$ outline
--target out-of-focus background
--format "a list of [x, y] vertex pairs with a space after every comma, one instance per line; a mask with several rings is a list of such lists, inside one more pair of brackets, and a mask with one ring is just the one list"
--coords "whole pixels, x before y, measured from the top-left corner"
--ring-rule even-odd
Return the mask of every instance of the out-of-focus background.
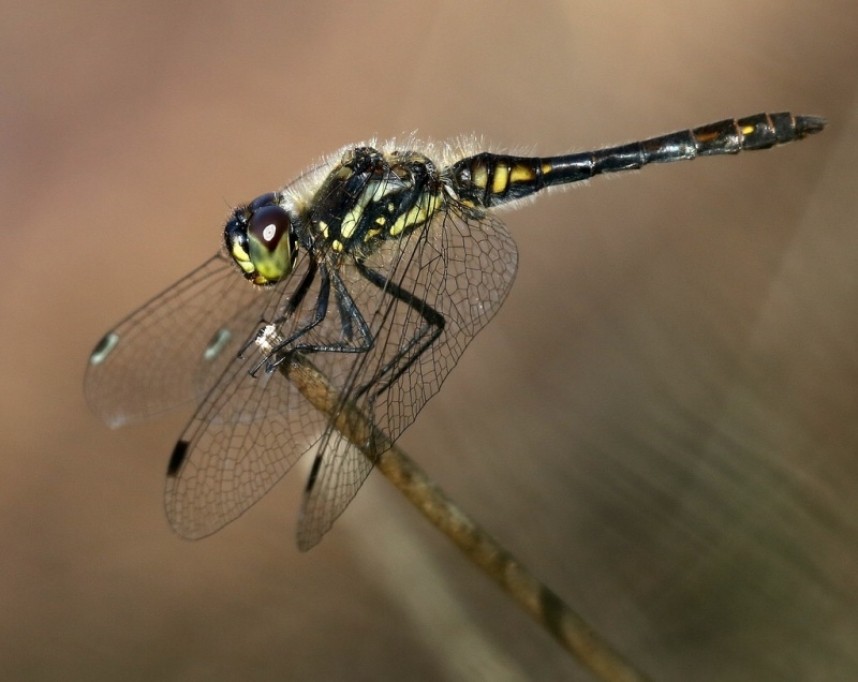
[[853, 680], [858, 678], [858, 117], [858, 9], [853, 2], [588, 2], [299, 3], [4, 3], [0, 31], [0, 189], [4, 216], [0, 254], [0, 674], [4, 679], [175, 680], [260, 679], [587, 679], [569, 656], [469, 565], [375, 473], [324, 543], [305, 556], [294, 548], [294, 527], [305, 470], [295, 471], [249, 514], [208, 540], [189, 544], [170, 533], [160, 504], [167, 456], [189, 412], [113, 433], [87, 411], [80, 388], [87, 355], [106, 328], [214, 252], [228, 207], [277, 187], [343, 143], [413, 132], [430, 139], [476, 132], [495, 146], [555, 153], [612, 144], [763, 110], [826, 115], [831, 125], [822, 135], [776, 150], [647, 169], [548, 197], [505, 216], [522, 252], [518, 281], [501, 313], [476, 341], [401, 443], [462, 505], [642, 668], [658, 680]]

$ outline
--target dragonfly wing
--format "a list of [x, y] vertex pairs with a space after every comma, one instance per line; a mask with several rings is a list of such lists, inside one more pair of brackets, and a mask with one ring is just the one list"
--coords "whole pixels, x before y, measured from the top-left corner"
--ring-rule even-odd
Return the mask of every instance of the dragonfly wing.
[[[172, 526], [179, 534], [189, 538], [198, 538], [211, 534], [239, 516], [262, 497], [322, 435], [327, 423], [327, 416], [315, 409], [270, 361], [273, 350], [282, 339], [296, 337], [303, 343], [308, 334], [302, 331], [316, 314], [323, 291], [308, 258], [299, 259], [291, 277], [281, 284], [261, 290], [272, 293], [270, 297], [253, 301], [252, 315], [241, 318], [243, 333], [236, 350], [231, 351], [228, 364], [208, 391], [177, 443], [168, 467], [166, 491], [166, 511]], [[327, 353], [350, 361], [355, 355]], [[332, 324], [329, 330], [335, 341], [338, 333]], [[306, 293], [300, 298], [296, 292], [302, 288]]]
[[85, 379], [85, 394], [92, 409], [112, 428], [147, 418], [193, 400], [199, 401], [215, 384], [257, 320], [268, 293], [242, 280], [233, 265], [223, 256], [218, 254], [132, 313], [104, 337], [90, 356]]
[[239, 516], [262, 497], [320, 437], [326, 424], [326, 418], [309, 404], [292, 384], [276, 371], [269, 372], [262, 368], [252, 372], [261, 357], [251, 349], [241, 358], [236, 358], [202, 402], [178, 441], [168, 466], [165, 502], [168, 518], [175, 531], [184, 537], [196, 539], [213, 533]]
[[[390, 240], [365, 260], [365, 265], [413, 298], [407, 301], [393, 296], [360, 274], [359, 269], [350, 268], [342, 273], [350, 294], [371, 329], [375, 344], [368, 352], [355, 356], [354, 362], [345, 363], [340, 353], [317, 353], [312, 359], [340, 393], [342, 404], [352, 404], [374, 423], [392, 443], [414, 420], [418, 412], [438, 390], [468, 344], [498, 310], [513, 283], [517, 265], [517, 247], [501, 220], [487, 215], [478, 216], [453, 206], [435, 216], [427, 225], [398, 240]], [[318, 542], [348, 505], [372, 468], [372, 460], [329, 425], [318, 451], [304, 500], [298, 531], [300, 548], [307, 550]], [[426, 318], [427, 307], [441, 315], [445, 321], [440, 331]], [[361, 444], [372, 458], [380, 454], [372, 443]]]
[[300, 551], [308, 551], [318, 543], [355, 496], [373, 468], [373, 462], [334, 428], [329, 425], [320, 443], [305, 493], [297, 529], [297, 543]]

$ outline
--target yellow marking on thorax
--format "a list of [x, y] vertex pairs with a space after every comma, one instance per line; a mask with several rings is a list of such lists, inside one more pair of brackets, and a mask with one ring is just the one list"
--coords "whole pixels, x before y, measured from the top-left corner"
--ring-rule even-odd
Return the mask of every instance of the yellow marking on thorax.
[[438, 209], [441, 203], [441, 196], [438, 192], [434, 194], [426, 192], [421, 195], [417, 203], [406, 213], [400, 216], [390, 228], [387, 233], [392, 237], [397, 237], [409, 228], [422, 224], [428, 221]]
[[340, 230], [341, 236], [345, 239], [350, 239], [353, 235], [362, 217], [367, 206], [371, 203], [378, 203], [387, 195], [396, 190], [395, 185], [387, 182], [373, 181], [367, 185], [365, 189], [361, 194], [354, 208], [345, 215], [341, 223]]
[[359, 219], [363, 212], [364, 208], [360, 206], [356, 206], [343, 217], [340, 227], [340, 233], [343, 238], [348, 239], [354, 232], [358, 224]]

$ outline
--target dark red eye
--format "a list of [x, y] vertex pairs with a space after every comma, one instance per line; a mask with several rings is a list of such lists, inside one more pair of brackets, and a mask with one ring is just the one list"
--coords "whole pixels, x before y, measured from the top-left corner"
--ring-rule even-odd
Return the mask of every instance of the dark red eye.
[[281, 239], [285, 236], [289, 236], [291, 225], [287, 212], [278, 205], [270, 205], [254, 211], [248, 222], [247, 233], [271, 252], [276, 249]]

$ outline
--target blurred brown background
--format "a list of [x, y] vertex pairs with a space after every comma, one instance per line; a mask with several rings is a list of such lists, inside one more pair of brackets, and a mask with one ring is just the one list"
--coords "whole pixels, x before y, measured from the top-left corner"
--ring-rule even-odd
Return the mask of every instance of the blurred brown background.
[[114, 433], [88, 413], [80, 387], [87, 354], [109, 325], [217, 250], [227, 208], [287, 182], [319, 157], [345, 143], [412, 132], [431, 139], [476, 132], [494, 145], [550, 153], [591, 148], [764, 110], [827, 115], [831, 127], [821, 136], [777, 150], [655, 168], [548, 197], [506, 216], [522, 252], [519, 278], [501, 314], [475, 341], [441, 392], [400, 442], [472, 514], [657, 680], [858, 680], [858, 227], [856, 223], [858, 12], [854, 2], [569, 2], [186, 3], [4, 3], [0, 28], [0, 188], [4, 216], [0, 257], [0, 444], [0, 676], [5, 679], [174, 680], [257, 679], [587, 679], [565, 653], [478, 574], [376, 474], [319, 548], [301, 556], [292, 539], [304, 471], [296, 471], [246, 516], [209, 540], [189, 544], [170, 533], [160, 506], [166, 459], [188, 413]]

